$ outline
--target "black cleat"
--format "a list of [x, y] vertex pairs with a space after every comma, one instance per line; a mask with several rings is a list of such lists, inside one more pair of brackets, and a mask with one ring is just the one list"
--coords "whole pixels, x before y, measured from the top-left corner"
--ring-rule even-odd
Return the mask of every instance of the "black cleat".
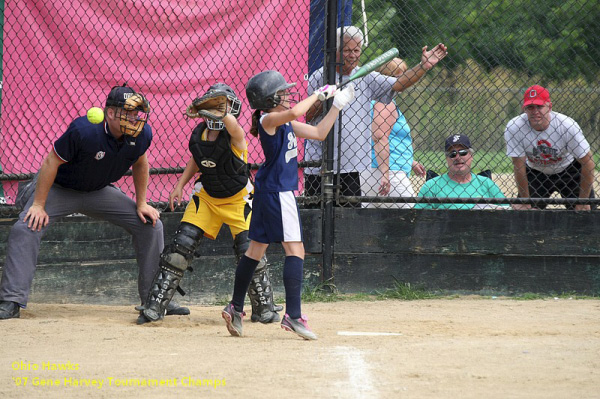
[[0, 301], [0, 320], [8, 319], [13, 318], [20, 318], [20, 306], [16, 302], [8, 301]]
[[259, 322], [265, 324], [273, 323], [278, 322], [281, 320], [279, 314], [275, 311], [271, 311], [266, 310], [261, 313], [262, 314], [252, 313], [251, 317], [251, 321], [254, 322]]
[[190, 312], [189, 308], [180, 306], [175, 300], [171, 300], [167, 306], [166, 311], [166, 315], [188, 315], [191, 313]]
[[140, 312], [140, 314], [137, 319], [136, 322], [137, 325], [141, 325], [144, 324], [149, 323], [153, 320], [148, 319], [143, 313], [144, 312]]

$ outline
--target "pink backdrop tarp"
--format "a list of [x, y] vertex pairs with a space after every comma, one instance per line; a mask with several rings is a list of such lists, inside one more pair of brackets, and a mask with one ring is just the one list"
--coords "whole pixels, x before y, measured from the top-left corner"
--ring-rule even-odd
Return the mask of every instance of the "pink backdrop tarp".
[[[36, 171], [56, 138], [62, 134], [72, 119], [84, 114], [91, 106], [103, 106], [109, 89], [125, 82], [147, 96], [153, 109], [150, 120], [155, 136], [148, 155], [152, 167], [171, 167], [184, 166], [189, 156], [187, 145], [190, 132], [197, 122], [183, 118], [183, 111], [190, 100], [202, 94], [210, 84], [220, 81], [229, 83], [244, 103], [240, 123], [248, 132], [251, 114], [244, 91], [245, 84], [251, 76], [263, 70], [274, 69], [281, 71], [288, 81], [297, 82], [302, 97], [306, 92], [309, 0], [235, 1], [210, 2], [198, 1], [81, 1], [20, 0], [6, 2], [4, 32], [3, 98], [1, 115], [0, 158], [5, 173], [30, 173]], [[148, 198], [157, 202], [166, 200], [177, 176], [152, 176]], [[257, 141], [249, 135], [252, 162], [260, 162], [263, 156]], [[16, 184], [4, 184], [7, 197], [14, 199]], [[129, 178], [118, 183], [125, 191], [134, 192]]]

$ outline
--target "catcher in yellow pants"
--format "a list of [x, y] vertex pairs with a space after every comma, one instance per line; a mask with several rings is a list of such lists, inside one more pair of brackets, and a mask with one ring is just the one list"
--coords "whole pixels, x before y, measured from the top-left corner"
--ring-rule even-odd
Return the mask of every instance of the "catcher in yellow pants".
[[[222, 82], [211, 86], [203, 97], [195, 99], [185, 112], [189, 117], [205, 119], [192, 132], [189, 146], [192, 156], [170, 196], [170, 208], [174, 210], [174, 204], [182, 199], [182, 192], [187, 183], [200, 171], [200, 176], [196, 181], [194, 193], [186, 209], [172, 243], [166, 247], [161, 256], [160, 267], [138, 320], [138, 324], [161, 320], [164, 316], [166, 307], [176, 291], [184, 272], [190, 265], [202, 236], [215, 240], [224, 222], [230, 227], [234, 243], [233, 248], [238, 262], [249, 246], [248, 233], [251, 211], [249, 198], [254, 189], [248, 177], [247, 156], [247, 145], [244, 132], [237, 121], [242, 105], [232, 88]], [[252, 320], [264, 323], [278, 322], [280, 318], [277, 312], [283, 308], [275, 306], [267, 268], [266, 256], [262, 258], [253, 276], [248, 292], [252, 306]]]

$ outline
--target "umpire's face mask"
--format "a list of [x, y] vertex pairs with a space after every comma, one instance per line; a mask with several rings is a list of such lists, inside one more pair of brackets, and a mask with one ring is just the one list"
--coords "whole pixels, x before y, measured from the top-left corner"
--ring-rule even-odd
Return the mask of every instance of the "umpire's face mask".
[[147, 114], [136, 110], [131, 111], [127, 111], [121, 108], [118, 112], [121, 133], [127, 136], [136, 137], [140, 134], [147, 120], [148, 116]]
[[150, 111], [150, 107], [148, 102], [143, 95], [136, 93], [127, 99], [122, 109], [119, 109], [117, 114], [120, 124], [120, 132], [126, 136], [137, 137], [141, 132], [146, 122], [147, 122]]

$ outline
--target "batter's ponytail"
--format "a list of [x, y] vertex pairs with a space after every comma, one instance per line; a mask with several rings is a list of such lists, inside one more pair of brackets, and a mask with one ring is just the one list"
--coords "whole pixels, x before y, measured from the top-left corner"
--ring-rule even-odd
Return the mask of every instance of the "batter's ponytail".
[[250, 130], [250, 134], [254, 136], [254, 137], [258, 137], [258, 127], [260, 119], [261, 114], [261, 110], [256, 110], [252, 115], [252, 124]]

